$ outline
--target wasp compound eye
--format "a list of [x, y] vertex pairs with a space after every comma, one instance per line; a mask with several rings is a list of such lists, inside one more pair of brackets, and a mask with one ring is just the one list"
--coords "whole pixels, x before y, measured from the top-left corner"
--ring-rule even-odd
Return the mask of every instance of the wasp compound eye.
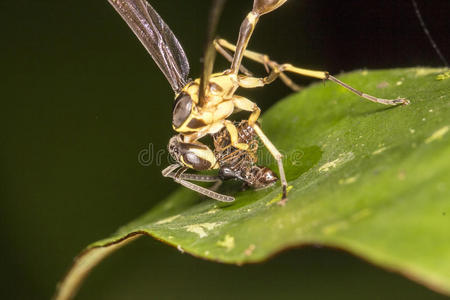
[[192, 107], [192, 97], [185, 93], [182, 93], [176, 98], [173, 110], [173, 119], [172, 123], [175, 128], [179, 128], [187, 119], [191, 113]]

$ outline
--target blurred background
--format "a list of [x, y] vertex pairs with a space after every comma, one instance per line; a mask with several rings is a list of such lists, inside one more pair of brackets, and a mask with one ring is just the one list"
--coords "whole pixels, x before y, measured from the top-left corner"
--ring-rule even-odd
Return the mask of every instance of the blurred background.
[[[2, 273], [0, 295], [1, 299], [49, 299], [74, 258], [85, 246], [114, 232], [117, 228], [147, 211], [178, 186], [159, 174], [164, 165], [140, 165], [137, 154], [152, 143], [154, 151], [165, 148], [168, 140], [173, 134], [170, 123], [173, 97], [170, 87], [145, 50], [119, 16], [106, 1], [0, 0], [1, 41], [0, 46], [1, 73], [0, 144], [0, 232], [2, 239], [0, 254]], [[262, 264], [239, 267], [212, 263], [191, 257], [150, 238], [141, 238], [102, 262], [87, 279], [77, 299], [228, 299], [232, 298], [263, 299], [281, 298], [360, 299], [438, 299], [443, 297], [398, 275], [380, 269], [337, 250], [308, 247], [287, 251]], [[261, 18], [248, 48], [266, 53], [279, 62], [289, 62], [302, 67], [327, 70], [334, 74], [364, 68], [368, 69], [442, 65], [423, 32], [409, 0], [355, 0], [339, 1], [291, 0], [282, 8]], [[190, 60], [193, 78], [199, 74], [209, 4], [205, 1], [159, 0], [151, 2], [180, 40]], [[430, 31], [446, 57], [450, 58], [449, 31], [450, 0], [417, 0]], [[235, 42], [240, 23], [253, 4], [251, 0], [229, 0], [217, 31], [221, 37]], [[291, 92], [279, 82], [268, 88], [243, 92], [265, 109]], [[223, 70], [228, 64], [220, 58], [216, 70]], [[251, 69], [264, 74], [262, 67], [250, 64]], [[299, 78], [297, 82], [307, 85], [311, 80]]]

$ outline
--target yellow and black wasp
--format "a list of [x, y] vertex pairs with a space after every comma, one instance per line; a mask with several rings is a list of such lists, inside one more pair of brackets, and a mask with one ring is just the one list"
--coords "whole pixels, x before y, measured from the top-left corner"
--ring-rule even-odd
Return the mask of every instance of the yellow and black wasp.
[[[178, 183], [207, 196], [220, 201], [234, 201], [233, 197], [220, 194], [194, 184], [189, 181], [200, 179], [185, 173], [187, 169], [201, 171], [215, 169], [223, 171], [213, 150], [199, 141], [207, 135], [213, 135], [224, 129], [228, 131], [231, 147], [247, 152], [250, 144], [240, 142], [238, 128], [227, 118], [234, 112], [240, 110], [249, 112], [248, 124], [277, 161], [283, 200], [287, 200], [287, 183], [282, 162], [282, 155], [263, 132], [257, 121], [261, 112], [257, 104], [246, 98], [236, 94], [237, 88], [256, 88], [269, 84], [279, 77], [291, 88], [296, 89], [296, 85], [287, 77], [286, 72], [332, 81], [360, 96], [371, 101], [387, 105], [408, 104], [408, 100], [402, 98], [389, 100], [375, 97], [359, 91], [335, 78], [327, 72], [304, 69], [295, 67], [290, 64], [278, 64], [266, 55], [251, 51], [246, 49], [254, 29], [261, 16], [275, 10], [284, 4], [288, 0], [254, 0], [252, 9], [241, 24], [236, 46], [222, 39], [215, 39], [215, 30], [220, 13], [224, 4], [224, 0], [215, 0], [210, 15], [210, 25], [202, 75], [199, 79], [189, 80], [189, 64], [184, 51], [174, 34], [148, 2], [144, 0], [108, 0], [129, 26], [150, 54], [169, 82], [175, 94], [172, 127], [178, 134], [170, 139], [168, 147], [170, 153], [177, 163], [170, 166], [163, 170], [162, 175], [173, 178]], [[240, 64], [244, 57], [264, 65], [269, 74], [264, 77], [255, 77]], [[230, 68], [222, 72], [212, 73], [216, 51], [231, 62]]]

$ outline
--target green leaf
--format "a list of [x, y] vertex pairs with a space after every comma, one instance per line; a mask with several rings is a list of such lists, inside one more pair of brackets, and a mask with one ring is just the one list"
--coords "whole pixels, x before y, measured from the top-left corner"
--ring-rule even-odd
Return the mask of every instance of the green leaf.
[[[275, 204], [280, 198], [280, 185], [258, 191], [241, 191], [232, 184], [228, 184], [221, 192], [236, 195], [236, 201], [230, 204], [222, 203], [202, 197], [182, 187], [144, 215], [118, 230], [113, 236], [92, 244], [82, 253], [65, 279], [59, 291], [60, 300], [70, 295], [80, 282], [81, 278], [103, 257], [136, 235], [147, 234], [198, 257], [220, 262], [238, 264], [261, 261], [284, 249], [307, 244], [330, 246], [348, 251], [378, 265], [401, 273], [438, 291], [450, 294], [450, 127], [450, 80], [439, 76], [443, 69], [412, 68], [383, 71], [360, 71], [340, 76], [341, 80], [369, 93], [384, 98], [404, 97], [412, 101], [409, 106], [389, 107], [365, 101], [332, 83], [318, 83], [279, 102], [263, 115], [262, 122], [263, 130], [277, 147], [286, 155], [284, 163], [290, 187], [289, 200], [285, 206]], [[276, 165], [265, 152], [259, 157], [276, 171]]]

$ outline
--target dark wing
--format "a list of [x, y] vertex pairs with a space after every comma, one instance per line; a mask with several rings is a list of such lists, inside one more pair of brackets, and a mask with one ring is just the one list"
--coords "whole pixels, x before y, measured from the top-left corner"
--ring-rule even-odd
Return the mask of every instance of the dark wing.
[[216, 52], [213, 43], [216, 34], [216, 30], [220, 16], [224, 6], [225, 0], [214, 0], [210, 12], [208, 22], [208, 32], [203, 61], [203, 65], [202, 74], [200, 79], [199, 102], [200, 108], [204, 103], [207, 87], [208, 89], [209, 78], [211, 74], [213, 69]]
[[166, 77], [176, 94], [187, 84], [190, 67], [184, 51], [176, 37], [167, 25], [146, 0], [108, 0], [109, 2], [126, 22], [150, 54]]

